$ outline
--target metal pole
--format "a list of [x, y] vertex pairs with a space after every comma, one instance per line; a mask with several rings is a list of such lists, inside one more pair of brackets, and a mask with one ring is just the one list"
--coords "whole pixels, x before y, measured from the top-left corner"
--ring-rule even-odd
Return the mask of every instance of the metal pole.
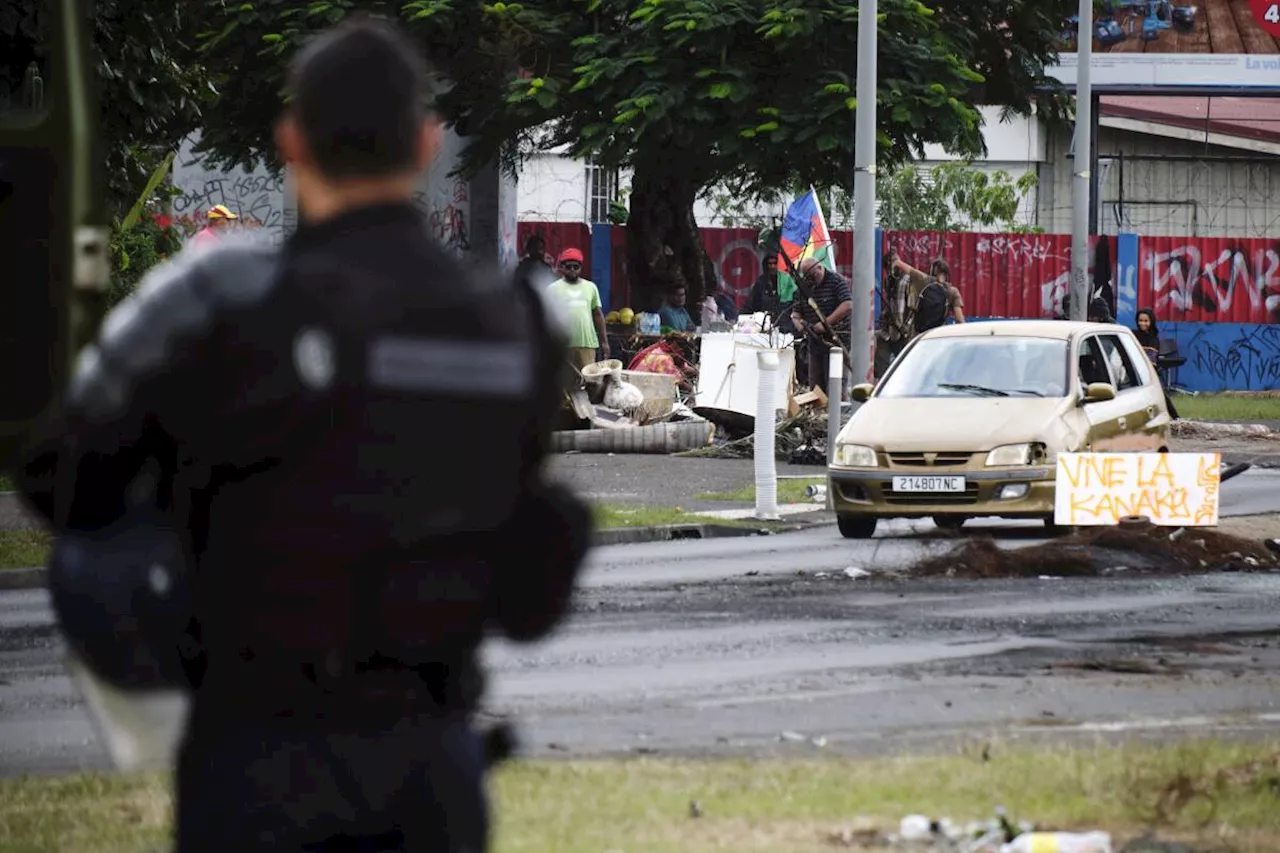
[[1093, 0], [1079, 0], [1079, 28], [1077, 38], [1077, 56], [1078, 64], [1075, 103], [1076, 108], [1073, 165], [1072, 268], [1069, 319], [1079, 321], [1087, 320], [1088, 298], [1088, 245], [1090, 214], [1092, 119], [1091, 59], [1093, 32]]
[[[827, 456], [829, 466], [834, 462], [837, 444], [836, 440], [841, 426], [841, 405], [843, 382], [845, 367], [843, 354], [838, 347], [832, 347], [829, 351], [828, 395]], [[834, 509], [833, 498], [828, 488], [826, 499], [828, 511]]]
[[777, 504], [776, 440], [777, 388], [780, 358], [777, 350], [762, 350], [757, 352], [758, 381], [754, 446], [753, 450], [756, 488], [755, 517], [762, 519], [779, 519]]
[[874, 340], [872, 332], [872, 304], [875, 285], [876, 110], [877, 72], [877, 0], [860, 0], [858, 7], [858, 48], [856, 94], [857, 102], [855, 136], [854, 224], [852, 303], [849, 350], [851, 357], [854, 384], [865, 382], [870, 372]]

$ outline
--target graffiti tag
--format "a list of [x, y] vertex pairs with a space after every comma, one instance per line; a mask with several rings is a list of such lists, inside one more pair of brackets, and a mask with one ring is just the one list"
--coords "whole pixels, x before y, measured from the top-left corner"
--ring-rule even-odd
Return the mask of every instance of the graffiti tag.
[[1223, 342], [1221, 335], [1214, 341], [1211, 327], [1198, 329], [1188, 342], [1189, 362], [1194, 368], [1207, 374], [1223, 385], [1243, 386], [1246, 390], [1276, 388], [1280, 383], [1280, 328], [1266, 325], [1240, 326], [1241, 330], [1234, 339]]
[[1263, 313], [1267, 321], [1280, 316], [1280, 254], [1274, 249], [1257, 248], [1251, 251], [1231, 246], [1204, 251], [1201, 245], [1189, 243], [1164, 251], [1147, 254], [1143, 261], [1144, 271], [1148, 273], [1153, 303], [1158, 315], [1169, 316], [1174, 312], [1185, 314], [1198, 309], [1207, 314], [1229, 314], [1238, 301], [1238, 294], [1243, 294], [1250, 313]]

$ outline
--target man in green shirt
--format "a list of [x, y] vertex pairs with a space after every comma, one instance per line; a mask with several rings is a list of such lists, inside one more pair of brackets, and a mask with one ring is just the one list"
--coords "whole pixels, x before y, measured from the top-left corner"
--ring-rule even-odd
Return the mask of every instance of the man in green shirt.
[[570, 339], [569, 360], [580, 369], [596, 361], [597, 349], [601, 350], [603, 359], [608, 359], [611, 354], [606, 332], [605, 321], [598, 289], [594, 283], [581, 277], [583, 254], [578, 248], [567, 248], [562, 251], [557, 264], [563, 277], [549, 285], [549, 293], [563, 308]]

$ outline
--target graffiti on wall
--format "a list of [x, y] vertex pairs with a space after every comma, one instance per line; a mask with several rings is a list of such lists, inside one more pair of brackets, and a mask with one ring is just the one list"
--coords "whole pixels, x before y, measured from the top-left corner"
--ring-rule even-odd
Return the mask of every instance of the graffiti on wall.
[[427, 177], [424, 190], [415, 200], [426, 216], [430, 231], [443, 247], [459, 255], [471, 250], [470, 193], [469, 183], [465, 179], [449, 174], [460, 164], [465, 142], [451, 130], [445, 134], [439, 154]]
[[503, 173], [499, 186], [499, 264], [503, 270], [513, 270], [518, 264], [522, 246], [518, 240], [518, 228], [517, 219], [518, 197], [516, 182]]
[[1257, 239], [1185, 238], [1154, 237], [1142, 239], [1139, 290], [1139, 305], [1153, 308], [1158, 319], [1170, 321], [1211, 321], [1245, 323], [1280, 323], [1280, 243]]
[[1193, 323], [1189, 324], [1172, 324], [1170, 331], [1178, 338], [1180, 354], [1188, 359], [1180, 371], [1178, 385], [1208, 390], [1266, 390], [1280, 387], [1280, 326], [1273, 325], [1221, 323]]
[[249, 225], [259, 225], [278, 242], [283, 239], [289, 222], [283, 179], [260, 167], [250, 172], [239, 169], [224, 171], [211, 168], [193, 150], [199, 138], [192, 136], [183, 141], [174, 160], [172, 175], [173, 186], [179, 193], [172, 198], [173, 213], [179, 217], [188, 216], [202, 221], [214, 205], [224, 205]]
[[[952, 281], [960, 290], [967, 314], [973, 316], [1012, 318], [1043, 318], [1058, 315], [1071, 286], [1071, 240], [1070, 235], [958, 233], [885, 232], [884, 251], [896, 250], [903, 261], [926, 272], [934, 258], [943, 258], [950, 268]], [[1117, 262], [1112, 267], [1112, 289], [1123, 288], [1126, 275], [1131, 281], [1136, 273], [1131, 269], [1122, 269]], [[1087, 275], [1092, 280], [1096, 241], [1092, 241]], [[1111, 258], [1117, 259], [1114, 237]]]

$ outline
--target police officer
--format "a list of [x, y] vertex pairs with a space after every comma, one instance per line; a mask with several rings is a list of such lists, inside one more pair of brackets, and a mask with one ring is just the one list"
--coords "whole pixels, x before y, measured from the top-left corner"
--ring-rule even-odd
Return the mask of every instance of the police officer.
[[[545, 445], [560, 399], [556, 382], [565, 343], [528, 283], [475, 277], [433, 242], [411, 199], [439, 146], [441, 125], [429, 110], [428, 71], [412, 44], [386, 23], [360, 18], [317, 37], [293, 61], [276, 141], [295, 183], [302, 223], [280, 250], [242, 239], [182, 255], [155, 273], [105, 321], [100, 338], [83, 354], [61, 412], [27, 456], [19, 481], [30, 502], [72, 543], [121, 527], [140, 506], [161, 507], [182, 523], [191, 566], [148, 589], [158, 595], [188, 577], [193, 642], [182, 671], [192, 702], [178, 756], [176, 818], [179, 853], [326, 850], [481, 851], [487, 845], [488, 821], [483, 790], [484, 742], [470, 722], [482, 691], [476, 650], [489, 626], [520, 642], [543, 637], [564, 617], [590, 529], [589, 515], [575, 497], [543, 480]], [[143, 609], [149, 590], [117, 590], [125, 575], [67, 569], [77, 558], [64, 551], [50, 573], [58, 608], [69, 643], [98, 662], [142, 659], [141, 651], [103, 652], [110, 632], [90, 633], [97, 602], [126, 600]], [[155, 649], [181, 647], [174, 637], [149, 638]], [[99, 590], [68, 590], [76, 583], [103, 583]], [[136, 612], [131, 626], [155, 624]]]

